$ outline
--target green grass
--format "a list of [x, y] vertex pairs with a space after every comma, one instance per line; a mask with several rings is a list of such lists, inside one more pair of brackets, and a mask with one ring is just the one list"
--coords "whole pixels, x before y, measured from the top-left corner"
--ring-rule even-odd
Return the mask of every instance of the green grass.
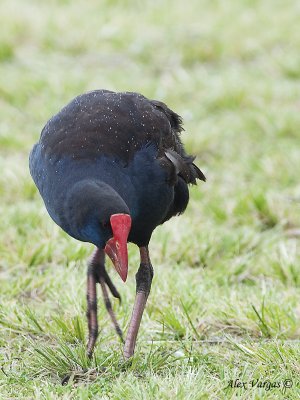
[[[0, 229], [0, 399], [235, 399], [298, 399], [300, 395], [300, 279], [299, 275], [300, 235], [300, 117], [299, 108], [300, 78], [300, 8], [297, 1], [161, 1], [36, 1], [2, 0], [0, 6]], [[184, 216], [174, 219], [155, 231], [150, 247], [155, 273], [152, 290], [142, 323], [136, 353], [131, 364], [123, 361], [122, 350], [100, 299], [99, 304], [100, 334], [94, 358], [90, 363], [84, 354], [87, 335], [85, 289], [86, 261], [93, 248], [69, 238], [49, 218], [28, 172], [28, 154], [48, 118], [78, 94], [96, 88], [137, 91], [165, 102], [184, 118], [186, 132], [181, 136], [188, 150], [196, 155], [198, 164], [207, 176], [207, 183], [192, 188], [190, 205]], [[123, 297], [123, 304], [113, 303], [120, 324], [126, 331], [135, 294], [134, 277], [139, 261], [137, 249], [130, 245], [129, 280], [125, 286], [110, 267], [111, 275]], [[281, 384], [281, 388], [249, 387], [256, 381]], [[248, 384], [247, 389], [227, 387], [229, 382], [238, 379]], [[71, 374], [70, 382], [63, 386], [60, 381], [67, 374]], [[293, 387], [284, 389], [283, 382], [292, 378]]]

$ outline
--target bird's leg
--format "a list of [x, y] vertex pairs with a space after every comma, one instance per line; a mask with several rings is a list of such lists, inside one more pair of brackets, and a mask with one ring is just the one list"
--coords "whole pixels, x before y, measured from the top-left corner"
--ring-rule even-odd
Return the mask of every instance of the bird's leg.
[[98, 334], [97, 306], [97, 293], [96, 286], [97, 280], [95, 272], [96, 263], [95, 265], [94, 260], [97, 254], [95, 253], [92, 258], [90, 262], [88, 267], [87, 284], [87, 313], [89, 336], [87, 348], [87, 354], [89, 358], [91, 358]]
[[148, 246], [144, 247], [141, 247], [140, 250], [141, 261], [139, 269], [136, 275], [136, 296], [132, 314], [128, 330], [124, 348], [124, 355], [126, 359], [129, 359], [134, 353], [135, 346], [138, 332], [143, 313], [151, 287], [152, 280], [153, 276], [153, 268], [149, 256]]
[[[114, 312], [112, 308], [111, 302], [109, 298], [106, 286], [106, 282], [102, 276], [101, 275], [100, 282], [100, 283], [103, 295], [105, 306], [110, 316], [117, 334], [120, 338], [122, 342], [123, 343], [124, 343], [123, 334], [121, 329], [116, 319]], [[119, 293], [118, 296], [114, 296], [120, 298], [121, 300]]]
[[106, 285], [108, 286], [113, 296], [117, 298], [121, 301], [121, 297], [119, 293], [112, 282], [105, 269], [104, 262], [105, 257], [103, 249], [96, 249], [92, 256], [88, 269], [87, 298], [87, 313], [89, 333], [89, 338], [87, 348], [88, 357], [91, 358], [98, 334], [97, 309], [97, 298], [96, 283], [100, 283], [106, 308], [111, 318], [116, 331], [120, 338], [124, 343], [122, 331], [117, 321], [110, 302]]

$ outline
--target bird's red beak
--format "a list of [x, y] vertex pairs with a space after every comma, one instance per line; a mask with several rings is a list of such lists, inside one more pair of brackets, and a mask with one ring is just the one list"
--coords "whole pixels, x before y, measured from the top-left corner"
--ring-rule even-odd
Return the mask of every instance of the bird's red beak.
[[113, 234], [113, 237], [107, 241], [105, 248], [105, 253], [109, 256], [113, 263], [118, 273], [124, 282], [126, 281], [128, 272], [128, 260], [127, 239], [130, 231], [131, 225], [131, 217], [127, 214], [113, 214], [110, 218], [110, 222]]

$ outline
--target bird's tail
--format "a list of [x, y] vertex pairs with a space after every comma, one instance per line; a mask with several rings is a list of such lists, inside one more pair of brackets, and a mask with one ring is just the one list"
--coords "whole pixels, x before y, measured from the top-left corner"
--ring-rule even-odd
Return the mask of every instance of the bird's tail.
[[175, 174], [182, 177], [187, 184], [196, 184], [196, 178], [201, 180], [206, 181], [206, 178], [202, 171], [193, 163], [196, 157], [185, 155], [180, 155], [172, 149], [167, 149], [164, 154], [167, 159], [172, 166], [173, 170], [173, 175]]

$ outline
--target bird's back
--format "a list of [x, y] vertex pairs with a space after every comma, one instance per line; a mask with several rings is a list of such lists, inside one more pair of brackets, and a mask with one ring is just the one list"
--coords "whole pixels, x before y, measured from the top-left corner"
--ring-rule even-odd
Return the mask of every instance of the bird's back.
[[181, 131], [180, 118], [162, 103], [149, 100], [140, 94], [129, 92], [116, 93], [104, 90], [97, 90], [79, 96], [74, 99], [57, 114], [48, 121], [41, 134], [41, 141], [44, 153], [58, 157], [68, 156], [74, 159], [86, 159], [91, 160], [102, 155], [114, 157], [128, 163], [133, 157], [135, 153], [147, 143], [155, 143], [158, 147], [179, 149], [181, 145], [177, 132]]

